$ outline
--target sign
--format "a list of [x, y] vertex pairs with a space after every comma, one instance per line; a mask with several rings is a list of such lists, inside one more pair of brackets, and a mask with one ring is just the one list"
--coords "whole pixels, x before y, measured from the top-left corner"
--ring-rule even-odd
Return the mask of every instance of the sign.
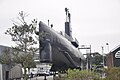
[[115, 55], [115, 58], [120, 58], [120, 51], [117, 51]]

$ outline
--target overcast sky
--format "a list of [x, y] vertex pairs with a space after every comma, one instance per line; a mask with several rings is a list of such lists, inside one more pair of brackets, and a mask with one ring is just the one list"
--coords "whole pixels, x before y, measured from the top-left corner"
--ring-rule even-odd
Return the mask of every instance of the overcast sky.
[[12, 21], [10, 20], [14, 20], [17, 17], [19, 12], [22, 11], [23, 11], [30, 15], [27, 17], [29, 20], [30, 21], [35, 18], [36, 19], [38, 19], [38, 21], [42, 21], [47, 24], [47, 20], [49, 19], [51, 24], [55, 25], [54, 26], [53, 28], [58, 31], [64, 31], [65, 13], [64, 9], [65, 7], [69, 8], [69, 10], [71, 14], [71, 20], [72, 18], [71, 24], [73, 32], [72, 33], [74, 38], [75, 36], [78, 40], [80, 45], [91, 45], [92, 47], [92, 52], [97, 51], [101, 53], [101, 46], [105, 46], [104, 47], [106, 51], [107, 49], [106, 43], [109, 43], [109, 50], [113, 49], [114, 48], [120, 44], [120, 0], [0, 0], [0, 45], [10, 46], [13, 44], [8, 36], [4, 34], [5, 30], [12, 26]]

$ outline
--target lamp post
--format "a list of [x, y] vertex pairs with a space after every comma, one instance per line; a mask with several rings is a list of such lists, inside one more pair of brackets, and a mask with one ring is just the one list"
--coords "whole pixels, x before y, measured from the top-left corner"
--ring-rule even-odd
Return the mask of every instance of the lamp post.
[[103, 68], [105, 66], [104, 57], [104, 47], [102, 45], [101, 49], [102, 47], [102, 51], [103, 59]]
[[106, 43], [107, 49], [108, 54], [109, 52], [109, 43]]

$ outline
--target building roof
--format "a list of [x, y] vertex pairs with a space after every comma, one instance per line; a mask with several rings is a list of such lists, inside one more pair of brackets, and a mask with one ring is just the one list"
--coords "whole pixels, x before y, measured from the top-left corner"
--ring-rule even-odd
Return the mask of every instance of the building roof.
[[119, 49], [120, 51], [119, 47], [120, 49], [120, 45], [117, 46], [113, 49], [110, 51], [110, 53], [115, 51]]

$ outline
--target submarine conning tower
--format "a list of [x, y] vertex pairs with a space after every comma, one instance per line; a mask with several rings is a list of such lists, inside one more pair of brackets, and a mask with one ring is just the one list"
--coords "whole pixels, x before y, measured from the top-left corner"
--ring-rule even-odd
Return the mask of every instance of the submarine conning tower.
[[65, 29], [65, 34], [68, 34], [64, 36], [69, 40], [69, 42], [70, 40], [72, 44], [77, 48], [79, 45], [79, 43], [76, 38], [74, 39], [72, 38], [72, 34], [71, 21], [71, 14], [69, 13], [69, 9], [67, 8], [65, 8], [66, 16]]
[[72, 35], [71, 22], [71, 14], [69, 13], [69, 9], [65, 8], [66, 16], [65, 28], [65, 32], [70, 38], [71, 39], [72, 39]]

